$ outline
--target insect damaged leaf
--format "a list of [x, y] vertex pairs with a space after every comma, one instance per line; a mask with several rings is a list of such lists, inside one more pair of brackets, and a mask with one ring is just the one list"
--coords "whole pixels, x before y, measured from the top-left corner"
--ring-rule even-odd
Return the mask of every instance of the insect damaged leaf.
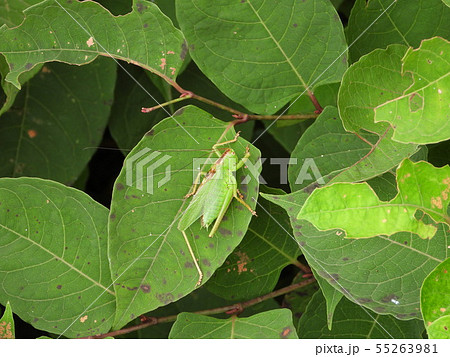
[[450, 224], [450, 219], [447, 214], [447, 208], [450, 201], [450, 166], [437, 168], [426, 162], [414, 163], [406, 158], [397, 170], [398, 195], [389, 202], [382, 202], [367, 183], [339, 183], [315, 190], [305, 203], [298, 215], [297, 219], [305, 219], [309, 221], [320, 230], [339, 229], [344, 230], [347, 238], [366, 238], [381, 235], [391, 235], [398, 232], [409, 232], [417, 234], [422, 238], [432, 238], [437, 230], [435, 224], [426, 224], [419, 215], [418, 210], [428, 215], [437, 223], [441, 222]]

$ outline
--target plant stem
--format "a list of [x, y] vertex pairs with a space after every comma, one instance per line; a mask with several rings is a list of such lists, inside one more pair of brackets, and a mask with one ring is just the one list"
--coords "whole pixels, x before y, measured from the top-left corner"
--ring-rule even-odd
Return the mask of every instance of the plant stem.
[[182, 95], [180, 97], [169, 101], [149, 108], [144, 108], [146, 107], [141, 108], [141, 112], [144, 113], [148, 113], [154, 110], [170, 105], [184, 100], [192, 98], [190, 95]]
[[[195, 314], [206, 315], [212, 315], [221, 313], [236, 314], [241, 313], [244, 309], [262, 302], [285, 294], [313, 283], [317, 280], [313, 277], [297, 283], [293, 284], [272, 292], [244, 302], [226, 306], [194, 312]], [[151, 317], [143, 316], [143, 322], [137, 325], [110, 332], [103, 334], [85, 337], [82, 339], [99, 339], [108, 337], [112, 337], [125, 334], [139, 330], [144, 328], [162, 323], [172, 322], [176, 320], [178, 314], [173, 315], [162, 317]]]
[[[242, 123], [249, 120], [300, 120], [315, 119], [323, 111], [312, 92], [307, 92], [316, 108], [316, 113], [302, 114], [276, 115], [267, 115], [247, 114], [235, 109], [210, 99], [206, 98], [184, 89], [177, 83], [173, 80], [165, 76], [161, 77], [168, 82], [171, 86], [182, 95], [178, 98], [173, 100], [150, 108], [142, 108], [142, 112], [149, 112], [155, 109], [186, 99], [194, 99], [218, 108], [225, 111], [232, 113], [235, 118], [240, 119], [240, 121], [233, 121], [234, 125]], [[241, 120], [245, 118], [245, 121]]]
[[313, 92], [312, 93], [309, 89], [308, 91], [308, 95], [309, 97], [316, 109], [315, 113], [319, 114], [322, 113], [323, 109], [319, 103]]

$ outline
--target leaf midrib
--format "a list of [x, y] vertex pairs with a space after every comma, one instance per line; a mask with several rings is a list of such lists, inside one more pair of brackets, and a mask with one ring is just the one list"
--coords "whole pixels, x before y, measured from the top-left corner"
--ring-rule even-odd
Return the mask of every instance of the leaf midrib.
[[60, 257], [46, 248], [36, 242], [25, 236], [17, 232], [2, 224], [0, 224], [0, 228], [2, 228], [19, 237], [29, 242], [30, 243], [35, 245], [59, 261], [63, 262], [66, 265], [72, 270], [76, 272], [81, 276], [92, 282], [95, 285], [99, 287], [113, 296], [115, 296], [115, 293], [95, 280]]
[[263, 26], [266, 31], [281, 53], [285, 59], [286, 61], [294, 72], [304, 88], [309, 92], [309, 88], [289, 58], [286, 54], [281, 46], [277, 40], [276, 40], [271, 32], [264, 22], [262, 18], [261, 18], [256, 10], [252, 5], [250, 0], [247, 1], [247, 2], [262, 26]]

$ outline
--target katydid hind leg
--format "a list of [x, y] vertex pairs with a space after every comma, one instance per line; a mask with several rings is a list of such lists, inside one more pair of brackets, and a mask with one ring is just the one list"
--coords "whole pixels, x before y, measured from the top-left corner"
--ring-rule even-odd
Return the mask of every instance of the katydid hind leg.
[[187, 236], [185, 232], [186, 231], [181, 231], [182, 233], [193, 261], [196, 268], [198, 272], [199, 276], [196, 286], [200, 286], [201, 283], [203, 278], [203, 274], [200, 267], [199, 266], [197, 260], [190, 244]]
[[209, 235], [209, 238], [213, 236], [217, 230], [229, 206], [232, 199], [235, 194], [232, 189], [231, 189], [227, 191], [218, 215], [213, 226]]

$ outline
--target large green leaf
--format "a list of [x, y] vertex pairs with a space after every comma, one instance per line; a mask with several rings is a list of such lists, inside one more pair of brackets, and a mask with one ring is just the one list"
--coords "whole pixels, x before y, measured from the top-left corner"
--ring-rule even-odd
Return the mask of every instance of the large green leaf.
[[257, 314], [247, 318], [239, 318], [234, 316], [226, 320], [222, 319], [217, 319], [212, 317], [189, 313], [181, 313], [178, 317], [170, 333], [169, 338], [176, 339], [294, 339], [298, 338], [292, 320], [292, 315], [290, 311], [286, 309], [278, 309]]
[[389, 236], [398, 232], [412, 232], [423, 238], [432, 238], [437, 231], [437, 227], [433, 224], [426, 224], [415, 214], [419, 210], [429, 215], [437, 223], [446, 223], [450, 226], [450, 218], [447, 214], [447, 208], [450, 201], [450, 167], [436, 168], [426, 162], [413, 163], [407, 159], [402, 162], [397, 171], [398, 195], [389, 202], [384, 202], [379, 199], [371, 187], [366, 183], [355, 184], [351, 183], [338, 183], [315, 190], [303, 206], [297, 218], [305, 219], [314, 224], [319, 230], [342, 229], [345, 237], [350, 238], [366, 238], [381, 235]]
[[320, 84], [338, 82], [347, 66], [346, 45], [342, 24], [332, 4], [327, 0], [304, 1], [288, 0], [278, 1], [275, 7], [272, 2], [257, 0], [212, 2], [208, 0], [176, 0], [178, 21], [189, 43], [191, 56], [200, 68], [217, 86], [220, 90], [232, 99], [254, 112], [271, 114], [276, 112], [293, 98], [304, 92], [308, 87], [311, 91]]
[[289, 218], [282, 208], [263, 199], [257, 204], [258, 217], [254, 217], [242, 242], [227, 259], [224, 265], [216, 271], [206, 286], [212, 292], [228, 300], [245, 300], [268, 293], [273, 290], [279, 278], [282, 269], [290, 264], [297, 264], [297, 258], [301, 253], [297, 243], [289, 233], [290, 227]]
[[418, 46], [421, 40], [435, 36], [441, 36], [447, 39], [450, 35], [450, 28], [448, 24], [450, 17], [450, 10], [439, 0], [368, 0], [357, 0], [351, 12], [346, 33], [349, 44], [355, 42], [350, 48], [350, 56], [353, 61], [377, 48], [384, 48], [391, 44], [401, 44], [409, 46]]
[[20, 26], [9, 29], [5, 26], [0, 28], [0, 51], [6, 58], [10, 68], [6, 80], [20, 89], [18, 78], [20, 74], [43, 62], [56, 61], [79, 65], [89, 63], [98, 56], [110, 56], [130, 62], [167, 78], [175, 78], [185, 56], [183, 35], [159, 9], [155, 4], [147, 1], [135, 0], [133, 4], [133, 11], [126, 15], [116, 17], [98, 4], [91, 1], [80, 2], [76, 1], [56, 2], [52, 0], [47, 0], [24, 11], [26, 18]]
[[377, 135], [365, 132], [360, 135], [367, 141], [364, 141], [353, 133], [345, 131], [336, 109], [332, 107], [326, 107], [319, 117], [305, 132], [298, 142], [291, 155], [291, 163], [288, 169], [288, 173], [290, 186], [293, 191], [310, 186], [312, 181], [319, 185], [332, 182], [350, 182], [366, 180], [385, 172], [396, 166], [406, 157], [413, 155], [417, 150], [417, 145], [404, 145], [393, 142], [388, 135], [379, 140]]
[[450, 279], [449, 275], [450, 269], [450, 259], [447, 259], [434, 269], [424, 281], [421, 291], [421, 309], [424, 321], [430, 338], [445, 338], [450, 339], [450, 294]]
[[[413, 83], [410, 74], [402, 75], [402, 59], [408, 48], [400, 45], [391, 45], [385, 50], [376, 50], [361, 58], [357, 63], [353, 64], [345, 74], [342, 81], [338, 97], [338, 109], [345, 130], [358, 133], [371, 143], [371, 147], [362, 143], [358, 145], [371, 149], [369, 154], [333, 179], [333, 182], [358, 181], [376, 176], [398, 165], [401, 160], [414, 154], [418, 149], [417, 144], [403, 144], [392, 140], [393, 131], [388, 123], [375, 123], [375, 107], [398, 97]], [[368, 132], [374, 133], [378, 136], [365, 134]]]
[[450, 112], [449, 108], [450, 96], [450, 42], [441, 38], [436, 38], [423, 41], [418, 49], [409, 49], [402, 60], [402, 75], [412, 75], [413, 84], [398, 97], [375, 107], [375, 122], [388, 121], [394, 128], [393, 140], [405, 143], [429, 144], [450, 139]]
[[386, 123], [374, 123], [375, 107], [402, 95], [404, 91], [413, 84], [412, 77], [410, 73], [403, 75], [401, 71], [402, 65], [402, 59], [407, 51], [407, 47], [399, 45], [392, 45], [384, 50], [378, 49], [363, 57], [357, 62], [350, 67], [343, 77], [338, 96], [338, 107], [340, 115], [346, 130], [354, 132], [360, 132], [364, 130], [380, 134], [381, 136], [390, 125]]
[[[312, 189], [308, 187], [303, 190], [286, 195], [278, 196], [270, 196], [263, 193], [264, 197], [285, 208], [291, 219], [294, 235], [298, 241], [305, 257], [316, 273], [324, 278], [334, 287], [346, 295], [351, 301], [365, 306], [380, 314], [391, 314], [400, 319], [408, 319], [420, 317], [419, 302], [419, 295], [422, 282], [429, 273], [440, 263], [447, 258], [450, 242], [449, 234], [444, 224], [439, 224], [436, 236], [431, 240], [425, 240], [415, 235], [408, 233], [398, 233], [389, 237], [381, 236], [370, 239], [351, 240], [342, 237], [341, 231], [336, 230], [324, 232], [318, 230], [308, 221], [295, 219]], [[380, 192], [376, 193], [381, 196]]]
[[51, 181], [33, 178], [1, 178], [0, 184], [0, 301], [3, 305], [9, 300], [14, 307], [14, 312], [22, 319], [37, 328], [56, 334], [63, 334], [68, 337], [84, 336], [107, 332], [111, 326], [115, 310], [114, 292], [110, 289], [112, 284], [107, 254], [107, 228], [108, 210], [82, 192]]
[[309, 339], [362, 339], [411, 338], [421, 339], [424, 328], [422, 322], [418, 320], [404, 321], [400, 321], [389, 315], [385, 316], [375, 314], [345, 298], [340, 301], [335, 311], [334, 318], [334, 327], [330, 330], [327, 325], [325, 300], [321, 292], [317, 292], [309, 303], [306, 311], [301, 317], [297, 331], [300, 338]]
[[0, 339], [14, 339], [15, 337], [15, 331], [13, 315], [10, 303], [9, 304], [9, 300], [6, 304], [5, 309], [3, 315], [0, 319]]
[[92, 156], [101, 140], [110, 113], [116, 74], [116, 64], [110, 59], [100, 58], [90, 64], [82, 67], [69, 66], [59, 63], [46, 64], [40, 73], [27, 83], [17, 97], [13, 108], [0, 118], [0, 176], [34, 176], [56, 180], [71, 185], [81, 173]]
[[[109, 252], [114, 277], [118, 279], [116, 285], [118, 311], [114, 326], [120, 327], [137, 316], [179, 299], [194, 290], [198, 275], [182, 235], [177, 229], [177, 220], [187, 205], [187, 199], [182, 198], [188, 193], [193, 181], [199, 162], [195, 162], [196, 157], [202, 160], [212, 154], [211, 149], [216, 142], [234, 138], [234, 130], [229, 130], [224, 138], [220, 138], [228, 124], [215, 119], [209, 114], [193, 106], [187, 106], [175, 113], [175, 118], [165, 119], [152, 128], [127, 157], [124, 167], [115, 184], [112, 201], [109, 228]], [[203, 282], [207, 281], [244, 237], [252, 214], [234, 199], [217, 232], [212, 238], [208, 238], [208, 231], [200, 228], [200, 221], [194, 223], [186, 232], [205, 277]], [[247, 203], [255, 209], [258, 191], [257, 170], [260, 155], [258, 150], [250, 145], [251, 160], [245, 165], [250, 169], [240, 169], [237, 174], [238, 183], [249, 176], [249, 184], [239, 185]], [[241, 139], [232, 145], [239, 158], [243, 157], [247, 142]], [[170, 169], [170, 182], [163, 184], [168, 176], [166, 171]]]

